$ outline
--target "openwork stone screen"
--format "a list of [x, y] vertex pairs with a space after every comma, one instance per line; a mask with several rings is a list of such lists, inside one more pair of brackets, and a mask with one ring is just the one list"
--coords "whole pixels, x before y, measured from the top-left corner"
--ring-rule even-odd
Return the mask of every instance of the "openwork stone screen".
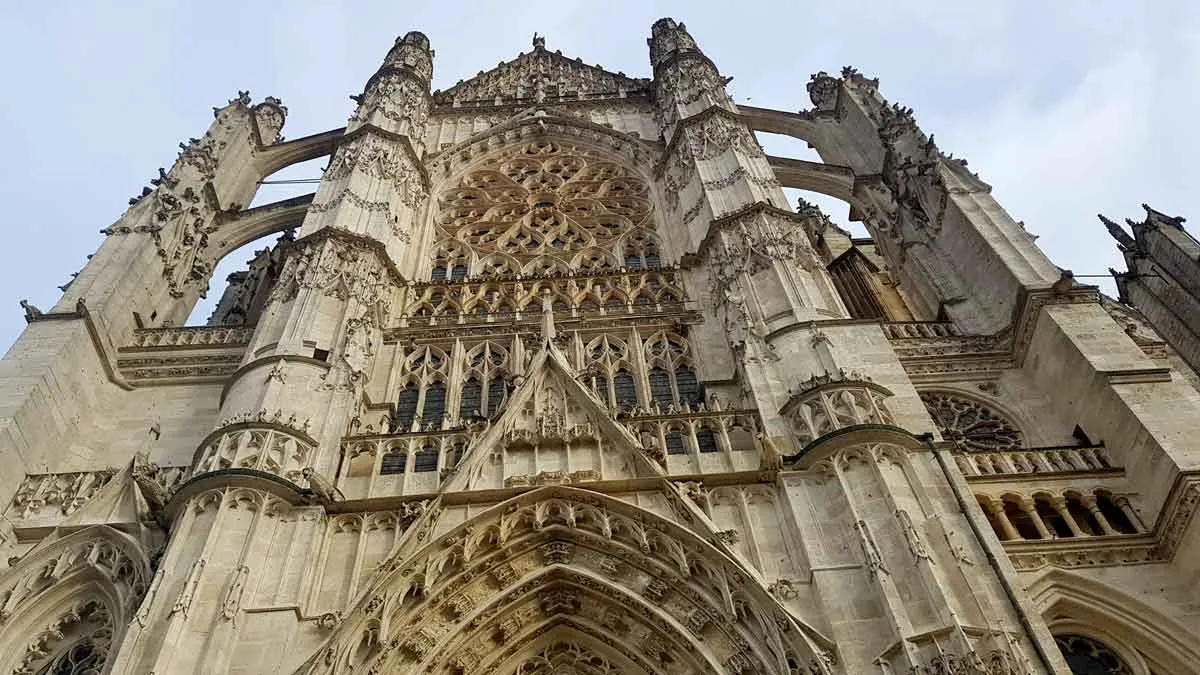
[[652, 234], [651, 206], [645, 181], [625, 167], [601, 159], [589, 150], [547, 141], [530, 142], [494, 159], [464, 177], [458, 186], [441, 193], [439, 227], [443, 238], [436, 250], [433, 272], [434, 281], [475, 276], [553, 275], [579, 271], [659, 268], [659, 253]]
[[996, 411], [976, 401], [944, 392], [921, 392], [920, 397], [945, 440], [955, 442], [962, 450], [974, 452], [989, 452], [1015, 450], [1023, 446], [1023, 436], [1010, 421]]

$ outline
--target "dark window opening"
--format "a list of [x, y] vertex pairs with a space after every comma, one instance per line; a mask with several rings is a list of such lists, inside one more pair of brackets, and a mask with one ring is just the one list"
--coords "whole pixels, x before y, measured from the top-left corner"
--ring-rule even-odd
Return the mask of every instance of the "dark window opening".
[[686, 450], [684, 444], [681, 432], [677, 431], [671, 431], [666, 436], [667, 454], [674, 455], [686, 454]]
[[459, 409], [459, 417], [464, 420], [473, 419], [478, 415], [482, 413], [482, 387], [476, 379], [470, 379], [463, 386]]
[[632, 375], [626, 371], [622, 370], [617, 372], [613, 379], [617, 405], [624, 408], [631, 408], [637, 405], [636, 387]]
[[696, 433], [696, 435], [699, 453], [714, 453], [719, 452], [716, 436], [710, 429], [702, 429]]
[[673, 403], [673, 392], [671, 386], [670, 379], [666, 371], [659, 368], [653, 368], [649, 374], [649, 378], [650, 391], [652, 400], [664, 409]]
[[414, 472], [428, 472], [437, 470], [439, 455], [438, 450], [432, 445], [427, 445], [414, 455]]
[[406, 472], [407, 454], [401, 451], [394, 451], [386, 453], [381, 461], [380, 474], [383, 475], [402, 474]]
[[414, 383], [409, 383], [400, 394], [393, 426], [393, 431], [402, 433], [410, 430], [416, 415], [416, 410], [419, 398], [419, 391], [417, 387]]
[[330, 354], [329, 350], [314, 348], [312, 357], [317, 360], [321, 361], [328, 362]]
[[444, 384], [439, 382], [431, 385], [426, 391], [424, 405], [422, 411], [422, 426], [432, 425], [439, 428], [445, 416], [445, 405], [446, 393]]
[[501, 405], [505, 399], [507, 394], [507, 387], [505, 381], [498, 379], [493, 379], [489, 384], [487, 392], [487, 409], [485, 413], [488, 418], [492, 417], [499, 413]]
[[698, 381], [694, 372], [691, 368], [684, 366], [677, 369], [675, 373], [677, 386], [680, 400], [689, 403], [695, 403], [701, 400], [701, 394]]

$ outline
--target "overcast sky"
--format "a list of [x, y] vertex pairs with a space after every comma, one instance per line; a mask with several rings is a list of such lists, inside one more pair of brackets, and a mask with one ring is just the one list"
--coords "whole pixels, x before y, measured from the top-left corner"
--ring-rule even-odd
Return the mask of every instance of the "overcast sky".
[[[646, 39], [652, 22], [665, 15], [682, 21], [726, 76], [736, 102], [788, 110], [809, 107], [805, 86], [811, 73], [851, 64], [879, 79], [884, 96], [913, 108], [921, 128], [936, 135], [941, 150], [966, 158], [1014, 217], [1025, 222], [1057, 264], [1081, 274], [1102, 274], [1121, 259], [1094, 214], [1141, 219], [1143, 201], [1169, 214], [1200, 217], [1197, 126], [1200, 122], [1200, 3], [1186, 0], [1015, 2], [864, 2], [811, 0], [712, 2], [442, 2], [291, 0], [284, 2], [77, 2], [67, 11], [64, 3], [10, 0], [0, 12], [0, 203], [4, 203], [4, 245], [0, 247], [0, 346], [8, 346], [22, 328], [21, 297], [47, 310], [59, 296], [58, 289], [101, 242], [98, 230], [112, 223], [159, 166], [170, 166], [181, 140], [202, 134], [212, 120], [211, 107], [224, 104], [239, 89], [280, 97], [290, 110], [284, 134], [291, 139], [343, 125], [353, 106], [347, 95], [359, 92], [397, 36], [415, 28], [428, 34], [436, 51], [434, 88], [443, 88], [529, 49], [533, 31], [547, 36], [547, 48], [630, 75], [649, 76]], [[764, 138], [768, 152], [811, 158], [803, 145]], [[258, 203], [312, 190], [264, 187]], [[316, 177], [317, 166], [293, 168], [292, 177]], [[221, 267], [221, 276], [247, 256], [237, 253]], [[845, 208], [832, 204], [834, 220], [845, 223]]]

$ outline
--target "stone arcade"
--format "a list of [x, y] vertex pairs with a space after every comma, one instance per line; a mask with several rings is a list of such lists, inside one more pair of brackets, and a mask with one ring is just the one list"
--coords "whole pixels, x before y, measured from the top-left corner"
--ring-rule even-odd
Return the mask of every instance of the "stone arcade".
[[[0, 365], [0, 550], [0, 673], [480, 674], [485, 675], [1179, 674], [1200, 672], [1200, 520], [1200, 399], [1186, 364], [1132, 312], [1058, 270], [961, 161], [942, 153], [905, 107], [886, 101], [876, 81], [851, 68], [810, 78], [811, 110], [787, 112], [732, 104], [722, 76], [681, 23], [663, 18], [650, 29], [650, 79], [610, 72], [533, 43], [533, 50], [443, 91], [431, 91], [434, 52], [423, 33], [402, 36], [366, 84], [346, 128], [283, 142], [284, 105], [240, 92], [105, 232], [109, 237], [51, 310], [26, 307], [29, 326]], [[254, 240], [286, 233], [232, 280], [208, 326], [182, 326], [224, 255]], [[315, 194], [248, 209], [259, 181], [286, 166], [328, 154], [330, 163]], [[853, 238], [808, 203], [790, 206], [785, 186], [841, 198], [873, 238]], [[824, 164], [765, 155], [753, 132], [793, 135], [814, 146]]]

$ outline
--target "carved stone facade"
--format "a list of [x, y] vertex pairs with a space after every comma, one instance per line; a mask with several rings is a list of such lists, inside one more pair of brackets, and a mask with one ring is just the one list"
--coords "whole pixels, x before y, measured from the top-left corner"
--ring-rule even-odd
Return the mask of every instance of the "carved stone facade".
[[[611, 72], [551, 50], [535, 35], [532, 51], [438, 92], [429, 38], [414, 31], [399, 38], [364, 86], [346, 128], [284, 141], [282, 102], [239, 92], [106, 232], [110, 236], [51, 311], [26, 307], [29, 328], [0, 365], [0, 560], [0, 673], [208, 673], [508, 675], [1160, 674], [1200, 672], [1200, 518], [1199, 396], [1178, 335], [1061, 273], [993, 199], [986, 184], [934, 144], [907, 107], [883, 99], [879, 83], [851, 68], [810, 78], [811, 109], [793, 113], [734, 104], [724, 77], [683, 24], [666, 18], [650, 27], [648, 78]], [[208, 326], [181, 326], [220, 258], [245, 243], [282, 234], [232, 280]], [[315, 194], [246, 210], [260, 180], [283, 167], [327, 154], [331, 160]], [[783, 188], [816, 190], [844, 200], [872, 237], [854, 239], [808, 203], [788, 204]], [[785, 133], [816, 147], [824, 164], [765, 155], [754, 134]], [[1182, 232], [1153, 212], [1145, 232]], [[1121, 240], [1140, 266], [1142, 248]]]

